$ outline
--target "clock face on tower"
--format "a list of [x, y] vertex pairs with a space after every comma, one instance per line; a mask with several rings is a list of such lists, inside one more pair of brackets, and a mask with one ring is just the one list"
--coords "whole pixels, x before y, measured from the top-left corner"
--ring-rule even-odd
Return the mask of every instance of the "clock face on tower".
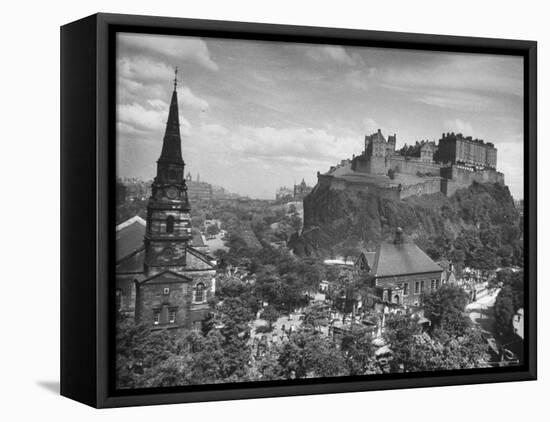
[[169, 188], [168, 190], [167, 188], [166, 194], [169, 199], [173, 199], [177, 198], [178, 194], [178, 191], [174, 188]]

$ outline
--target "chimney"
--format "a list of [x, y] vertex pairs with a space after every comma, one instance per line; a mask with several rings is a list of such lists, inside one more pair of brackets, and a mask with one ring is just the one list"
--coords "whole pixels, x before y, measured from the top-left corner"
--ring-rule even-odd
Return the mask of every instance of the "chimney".
[[403, 243], [403, 231], [401, 227], [397, 227], [395, 233], [394, 244], [399, 244]]

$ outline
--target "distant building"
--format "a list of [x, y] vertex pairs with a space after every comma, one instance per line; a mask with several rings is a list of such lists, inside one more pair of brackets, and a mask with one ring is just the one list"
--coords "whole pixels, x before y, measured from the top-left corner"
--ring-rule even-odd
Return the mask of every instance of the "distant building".
[[197, 178], [194, 182], [192, 179], [191, 173], [189, 172], [186, 177], [187, 192], [189, 200], [195, 203], [210, 203], [214, 197], [213, 192], [213, 187], [208, 183], [204, 182], [200, 182], [200, 176], [201, 175], [197, 174]]
[[290, 202], [297, 201], [302, 202], [305, 196], [306, 196], [311, 192], [313, 188], [307, 185], [304, 178], [300, 184], [294, 184], [292, 189], [284, 186], [278, 189], [275, 196], [277, 201], [283, 201]]
[[311, 192], [313, 188], [307, 185], [304, 179], [303, 179], [301, 183], [297, 185], [295, 183], [293, 191], [293, 197], [294, 201], [302, 201], [306, 195], [307, 195]]
[[294, 192], [292, 189], [285, 187], [281, 187], [277, 190], [276, 195], [276, 200], [281, 201], [292, 201], [294, 196]]

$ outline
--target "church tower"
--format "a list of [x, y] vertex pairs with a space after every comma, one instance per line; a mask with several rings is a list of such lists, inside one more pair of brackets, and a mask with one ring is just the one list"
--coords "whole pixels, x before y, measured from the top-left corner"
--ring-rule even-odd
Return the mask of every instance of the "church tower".
[[177, 68], [175, 72], [174, 85], [160, 158], [157, 161], [157, 173], [152, 185], [152, 193], [147, 206], [147, 214], [145, 240], [145, 253], [144, 272], [148, 277], [166, 270], [184, 271], [186, 264], [186, 250], [191, 237], [190, 208], [184, 174], [185, 164], [182, 157], [177, 92]]

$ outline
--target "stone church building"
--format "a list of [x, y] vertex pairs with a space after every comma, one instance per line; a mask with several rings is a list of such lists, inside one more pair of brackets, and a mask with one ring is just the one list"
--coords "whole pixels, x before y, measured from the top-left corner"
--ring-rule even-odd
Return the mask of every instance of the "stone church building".
[[134, 316], [137, 323], [143, 323], [155, 328], [176, 328], [199, 329], [208, 311], [207, 301], [215, 294], [216, 263], [214, 259], [205, 253], [200, 237], [194, 236], [191, 226], [190, 207], [184, 173], [185, 164], [182, 157], [176, 80], [175, 80], [162, 148], [148, 204], [146, 221], [138, 217], [132, 218], [116, 227], [116, 306], [119, 311]]

